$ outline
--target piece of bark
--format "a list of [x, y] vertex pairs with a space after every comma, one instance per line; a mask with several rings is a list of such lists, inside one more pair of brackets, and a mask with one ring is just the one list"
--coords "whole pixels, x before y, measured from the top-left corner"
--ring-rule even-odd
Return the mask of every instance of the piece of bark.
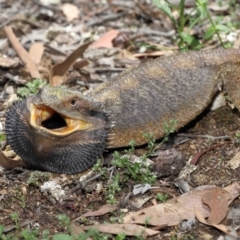
[[167, 150], [161, 151], [156, 159], [154, 159], [154, 163], [152, 169], [155, 173], [156, 173], [157, 177], [164, 177], [177, 175], [185, 165], [185, 158], [182, 154], [182, 153], [173, 148]]

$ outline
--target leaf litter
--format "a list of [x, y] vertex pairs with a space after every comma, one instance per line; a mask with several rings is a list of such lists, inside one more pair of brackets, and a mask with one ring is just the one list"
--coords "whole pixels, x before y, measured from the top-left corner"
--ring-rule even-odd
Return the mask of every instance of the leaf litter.
[[[3, 59], [0, 64], [0, 70], [3, 82], [6, 86], [3, 90], [5, 99], [4, 112], [10, 98], [4, 90], [10, 85], [16, 88], [21, 86], [21, 81], [17, 82], [16, 77], [29, 81], [34, 78], [44, 76], [52, 84], [56, 86], [67, 83], [69, 87], [77, 88], [84, 92], [93, 89], [96, 85], [89, 76], [105, 81], [115, 74], [116, 69], [119, 70], [136, 65], [143, 58], [167, 55], [178, 49], [177, 45], [173, 45], [172, 37], [175, 33], [175, 29], [166, 17], [157, 9], [143, 3], [132, 1], [114, 1], [108, 6], [102, 6], [94, 0], [94, 4], [87, 2], [79, 6], [76, 0], [69, 5], [58, 3], [54, 5], [47, 3], [36, 5], [31, 1], [24, 0], [25, 6], [14, 4], [9, 8], [5, 1], [3, 7], [11, 11], [4, 11], [0, 17], [5, 21], [4, 28], [0, 33], [5, 33], [17, 53], [14, 53], [8, 42], [0, 40]], [[146, 238], [155, 235], [165, 237], [164, 233], [158, 232], [163, 228], [165, 232], [172, 226], [176, 226], [187, 219], [191, 222], [195, 217], [201, 222], [210, 227], [204, 228], [198, 225], [199, 232], [210, 232], [214, 236], [218, 236], [220, 232], [214, 232], [213, 227], [226, 233], [230, 232], [226, 220], [227, 214], [232, 212], [231, 202], [239, 196], [239, 186], [236, 182], [230, 185], [229, 184], [239, 179], [239, 164], [235, 163], [234, 168], [228, 168], [226, 163], [234, 154], [233, 150], [227, 145], [223, 145], [224, 156], [227, 160], [222, 162], [218, 159], [222, 157], [215, 148], [210, 153], [203, 150], [215, 147], [200, 139], [179, 145], [178, 151], [185, 153], [189, 158], [199, 152], [205, 153], [194, 172], [190, 171], [183, 177], [184, 181], [189, 182], [191, 191], [179, 196], [178, 192], [173, 183], [177, 180], [173, 176], [167, 177], [152, 186], [141, 183], [141, 191], [144, 195], [144, 202], [139, 211], [133, 212], [130, 205], [125, 209], [121, 209], [116, 205], [106, 205], [103, 193], [94, 190], [88, 193], [84, 193], [82, 188], [57, 202], [57, 207], [52, 204], [47, 193], [40, 193], [40, 189], [28, 185], [26, 198], [27, 208], [22, 212], [22, 204], [17, 201], [12, 204], [22, 219], [31, 219], [36, 209], [45, 217], [37, 219], [42, 226], [49, 226], [49, 221], [54, 232], [57, 228], [55, 216], [58, 211], [68, 214], [75, 222], [75, 230], [80, 232], [95, 226], [90, 223], [86, 226], [79, 226], [82, 217], [95, 219], [98, 223], [98, 231], [116, 234], [124, 232], [129, 236], [133, 236], [138, 233]], [[1, 151], [0, 164], [13, 170], [0, 172], [0, 178], [8, 178], [8, 182], [0, 181], [4, 197], [1, 201], [5, 209], [0, 207], [1, 216], [0, 223], [11, 222], [9, 216], [13, 209], [8, 209], [6, 202], [14, 196], [14, 192], [22, 180], [26, 180], [34, 171], [11, 169], [17, 167], [21, 167], [23, 163], [19, 160], [14, 160], [7, 149], [6, 157]], [[222, 116], [215, 112], [209, 114], [201, 120], [199, 125], [193, 126], [191, 130], [206, 133], [235, 136], [233, 120], [234, 116], [229, 117], [224, 111]], [[68, 191], [78, 184], [79, 177], [61, 176], [60, 184], [63, 190]], [[155, 190], [160, 188], [174, 198], [164, 203], [156, 204]], [[130, 217], [132, 223], [101, 224], [111, 216], [119, 217], [120, 212], [125, 212], [124, 222]], [[81, 84], [81, 80], [67, 81], [72, 70], [81, 72], [87, 68], [85, 84]], [[92, 43], [93, 58], [84, 58], [85, 52], [91, 39], [99, 39]], [[216, 12], [229, 12], [229, 6], [218, 7], [215, 1], [209, 6]], [[30, 9], [38, 9], [35, 13], [37, 23], [24, 12], [25, 7], [30, 5]], [[10, 14], [17, 14], [20, 6], [25, 18], [11, 18]], [[40, 210], [35, 203], [42, 202], [45, 207]], [[128, 187], [132, 192], [135, 183], [130, 182]], [[162, 22], [162, 30], [156, 27], [158, 21]], [[187, 10], [191, 11], [192, 3], [186, 6]], [[229, 122], [233, 123], [229, 129], [225, 129]], [[14, 186], [12, 190], [8, 187], [9, 182]], [[74, 9], [74, 14], [69, 13], [69, 9]], [[19, 58], [24, 65], [19, 66]], [[208, 185], [216, 183], [219, 187]], [[227, 177], [218, 178], [219, 174]], [[194, 230], [188, 228], [190, 234]], [[119, 10], [124, 14], [117, 14]], [[140, 211], [145, 214], [139, 216]], [[206, 162], [210, 155], [211, 160]], [[153, 50], [155, 46], [160, 49]], [[142, 23], [146, 24], [143, 29]], [[5, 79], [16, 79], [7, 81]], [[136, 26], [131, 28], [126, 26]], [[108, 184], [104, 183], [104, 188]], [[118, 195], [119, 200], [122, 195]], [[227, 174], [223, 175], [224, 170]], [[14, 75], [12, 78], [10, 72]], [[229, 185], [224, 188], [220, 187]]]

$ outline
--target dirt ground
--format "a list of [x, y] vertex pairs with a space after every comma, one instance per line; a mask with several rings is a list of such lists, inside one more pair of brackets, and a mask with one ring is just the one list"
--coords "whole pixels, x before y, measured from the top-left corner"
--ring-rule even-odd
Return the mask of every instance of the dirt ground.
[[[223, 188], [233, 183], [240, 183], [239, 165], [234, 168], [228, 163], [235, 157], [235, 164], [240, 163], [238, 154], [240, 149], [240, 113], [228, 100], [223, 106], [213, 111], [207, 109], [198, 117], [176, 133], [170, 134], [169, 140], [160, 145], [149, 158], [152, 162], [151, 171], [158, 176], [155, 182], [150, 182], [151, 188], [144, 193], [133, 196], [132, 192], [135, 185], [145, 183], [143, 179], [125, 178], [127, 170], [119, 167], [113, 167], [111, 161], [114, 157], [114, 150], [106, 151], [103, 157], [104, 163], [94, 171], [90, 170], [86, 173], [73, 175], [55, 174], [20, 167], [0, 170], [0, 225], [4, 226], [3, 234], [0, 230], [0, 239], [50, 239], [57, 233], [69, 234], [55, 239], [124, 239], [112, 234], [109, 229], [104, 233], [96, 233], [92, 235], [75, 238], [70, 234], [83, 232], [84, 227], [105, 223], [115, 225], [109, 228], [120, 228], [121, 220], [128, 214], [167, 201], [156, 197], [166, 196], [167, 200], [176, 199], [188, 189], [195, 189], [200, 186], [214, 185]], [[136, 66], [147, 59], [169, 55], [179, 50], [178, 44], [179, 40], [177, 28], [168, 16], [148, 0], [138, 1], [130, 0], [118, 1], [80, 0], [66, 1], [60, 0], [55, 4], [50, 4], [51, 1], [29, 0], [0, 0], [0, 83], [1, 91], [0, 98], [1, 132], [4, 133], [5, 114], [8, 108], [25, 91], [32, 93], [30, 87], [22, 88], [35, 77], [27, 64], [10, 42], [12, 38], [6, 32], [6, 26], [10, 26], [20, 43], [34, 60], [41, 77], [48, 82], [49, 70], [53, 65], [62, 61], [80, 45], [90, 40], [94, 42], [94, 47], [85, 51], [84, 56], [88, 63], [83, 61], [78, 65], [71, 67], [67, 74], [68, 80], [64, 82], [67, 87], [85, 92], [90, 90], [105, 81], [109, 81], [126, 69]], [[228, 26], [229, 29], [221, 29], [208, 39], [204, 39], [204, 35], [212, 25], [208, 17], [198, 20], [190, 31], [191, 35], [201, 43], [201, 47], [207, 49], [225, 46], [238, 48], [240, 43], [240, 31], [238, 30], [240, 19], [239, 1], [217, 1], [207, 1], [208, 11], [213, 21], [218, 25]], [[238, 195], [229, 206], [230, 211], [235, 211], [235, 217], [224, 216], [221, 224], [234, 231], [235, 237], [227, 238], [224, 232], [214, 227], [195, 221], [187, 227], [180, 221], [176, 225], [166, 224], [154, 226], [142, 224], [159, 233], [149, 236], [135, 233], [137, 236], [126, 236], [125, 239], [238, 239], [240, 235], [240, 199]], [[185, 1], [185, 15], [192, 14], [185, 24], [185, 32], [194, 19], [195, 1]], [[196, 169], [188, 174], [179, 183], [179, 173], [190, 158]], [[57, 195], [48, 190], [43, 190], [43, 186], [47, 181], [52, 181], [59, 185]], [[117, 207], [88, 216], [82, 215], [100, 209], [109, 203]], [[141, 146], [130, 153], [134, 156], [141, 156], [147, 152], [147, 146]], [[166, 164], [176, 159], [170, 156], [160, 157], [168, 149], [177, 154], [177, 163]], [[12, 157], [9, 148], [3, 136], [1, 143], [2, 149]], [[171, 11], [176, 20], [180, 21], [178, 8], [171, 7]], [[120, 156], [126, 154], [126, 149], [118, 149]], [[41, 44], [29, 50], [36, 41]], [[67, 216], [59, 220], [60, 214]], [[171, 173], [172, 165], [177, 168]], [[118, 182], [113, 176], [120, 176]], [[180, 1], [170, 1], [177, 5]], [[27, 235], [22, 234], [24, 230], [28, 231]], [[189, 50], [195, 49], [190, 44]], [[45, 230], [49, 231], [44, 238]], [[160, 144], [160, 139], [155, 145]]]

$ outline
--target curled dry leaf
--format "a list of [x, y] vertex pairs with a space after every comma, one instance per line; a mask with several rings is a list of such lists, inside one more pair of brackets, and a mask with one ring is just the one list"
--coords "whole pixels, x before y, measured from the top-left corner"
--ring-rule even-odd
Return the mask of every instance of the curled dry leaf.
[[29, 55], [33, 60], [36, 64], [40, 64], [44, 51], [44, 46], [42, 42], [35, 42], [37, 43], [33, 43], [30, 48], [29, 51]]
[[134, 236], [138, 235], [143, 237], [145, 239], [150, 236], [152, 236], [158, 234], [159, 232], [145, 227], [133, 224], [97, 224], [99, 225], [87, 226], [82, 227], [83, 230], [94, 229], [98, 230], [100, 232], [108, 233], [113, 234], [117, 234], [124, 233], [128, 236]]
[[202, 223], [209, 226], [212, 226], [227, 234], [229, 234], [228, 228], [225, 225], [221, 224], [217, 225], [219, 224], [211, 224], [207, 223], [207, 222], [202, 214], [196, 209], [195, 210], [195, 215], [198, 220]]
[[79, 217], [73, 220], [74, 221], [78, 220], [84, 217], [100, 216], [101, 216], [107, 213], [115, 211], [118, 207], [117, 205], [115, 205], [107, 204], [103, 206], [99, 209], [95, 211], [90, 211], [84, 214], [83, 214]]
[[2, 150], [0, 150], [0, 166], [4, 168], [5, 169], [12, 169], [16, 167], [24, 167], [27, 165], [21, 160], [14, 160], [10, 158], [9, 158], [3, 154], [5, 153], [2, 152]]
[[78, 58], [82, 57], [84, 52], [87, 48], [92, 42], [91, 41], [84, 44], [79, 47], [74, 51], [62, 62], [55, 65], [50, 69], [49, 74], [49, 81], [50, 85], [55, 86], [59, 86], [66, 81], [66, 73], [69, 69], [76, 61]]
[[203, 203], [204, 203], [209, 206], [211, 210], [210, 215], [208, 219], [208, 222], [211, 224], [219, 224], [227, 215], [229, 210], [228, 205], [228, 200], [232, 199], [231, 198], [231, 196], [229, 192], [221, 188], [217, 187], [211, 191], [204, 194], [202, 198]]
[[102, 47], [107, 48], [111, 48], [113, 47], [113, 43], [112, 41], [116, 38], [119, 33], [119, 31], [114, 29], [113, 29], [111, 30], [110, 30], [91, 45], [91, 48], [100, 48]]
[[[168, 202], [159, 204], [155, 206], [148, 207], [139, 211], [126, 215], [123, 220], [125, 224], [126, 223], [145, 224], [147, 218], [149, 219], [148, 224], [155, 226], [162, 225], [173, 226], [178, 225], [182, 220], [191, 219], [195, 218], [195, 210], [201, 213], [201, 215], [205, 218], [210, 216], [210, 210], [207, 205], [203, 204], [202, 199], [203, 195], [206, 194], [216, 188], [215, 186], [202, 186], [193, 190], [174, 199], [169, 200]], [[228, 191], [232, 197], [228, 201], [229, 205], [236, 197], [240, 195], [240, 187], [238, 183], [234, 183], [223, 189]]]
[[26, 66], [26, 67], [30, 74], [32, 78], [41, 78], [41, 76], [35, 63], [31, 58], [28, 53], [23, 47], [18, 40], [13, 32], [12, 28], [10, 26], [6, 26], [5, 25], [4, 30], [11, 44], [15, 50], [19, 57]]

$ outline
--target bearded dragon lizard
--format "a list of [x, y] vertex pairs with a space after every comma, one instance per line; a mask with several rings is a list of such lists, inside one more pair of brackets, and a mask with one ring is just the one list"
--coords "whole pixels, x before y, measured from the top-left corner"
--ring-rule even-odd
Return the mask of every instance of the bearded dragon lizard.
[[175, 55], [151, 60], [121, 74], [116, 78], [100, 85], [86, 95], [65, 88], [46, 86], [37, 94], [14, 104], [7, 113], [6, 120], [6, 130], [7, 140], [12, 148], [26, 163], [49, 171], [70, 174], [81, 172], [92, 166], [103, 153], [106, 148], [115, 148], [127, 146], [132, 139], [138, 146], [148, 142], [143, 133], [151, 133], [156, 140], [164, 136], [164, 124], [176, 119], [176, 130], [185, 125], [201, 113], [211, 102], [215, 94], [222, 89], [227, 92], [236, 107], [240, 110], [240, 49], [218, 49], [213, 50], [179, 53]]

